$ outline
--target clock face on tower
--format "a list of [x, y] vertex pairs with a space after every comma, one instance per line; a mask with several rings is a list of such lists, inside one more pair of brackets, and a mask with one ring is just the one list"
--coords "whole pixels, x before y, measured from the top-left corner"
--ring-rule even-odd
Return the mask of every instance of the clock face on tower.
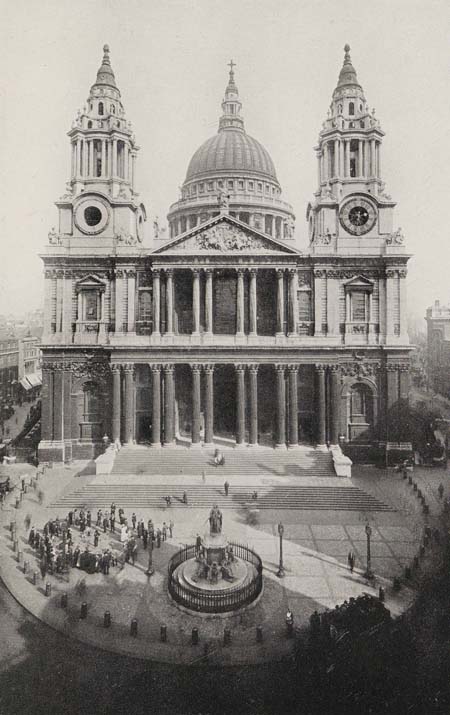
[[373, 227], [375, 223], [377, 215], [376, 209], [370, 201], [361, 197], [357, 197], [345, 203], [341, 209], [339, 216], [341, 224], [346, 231], [353, 235], [359, 236], [368, 233]]
[[110, 215], [109, 207], [104, 200], [97, 196], [85, 196], [78, 204], [75, 209], [74, 214], [75, 223], [81, 232], [85, 234], [92, 235], [102, 232], [106, 227], [109, 221]]

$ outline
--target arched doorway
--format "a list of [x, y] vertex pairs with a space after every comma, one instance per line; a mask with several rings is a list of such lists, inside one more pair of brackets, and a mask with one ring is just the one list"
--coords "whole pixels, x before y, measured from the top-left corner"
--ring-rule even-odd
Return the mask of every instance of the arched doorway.
[[101, 440], [105, 429], [103, 421], [105, 412], [103, 395], [100, 387], [95, 381], [86, 381], [82, 387], [82, 412], [80, 422], [80, 439], [83, 441], [90, 441], [95, 442]]
[[355, 383], [350, 386], [347, 396], [347, 438], [349, 441], [370, 442], [373, 429], [374, 419], [374, 393], [370, 386], [364, 383]]

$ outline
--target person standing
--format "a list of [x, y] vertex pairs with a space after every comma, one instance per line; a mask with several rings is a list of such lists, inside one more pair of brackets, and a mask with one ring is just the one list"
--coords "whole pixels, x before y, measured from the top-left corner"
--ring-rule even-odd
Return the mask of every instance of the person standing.
[[229, 485], [228, 481], [225, 481], [224, 486], [224, 490], [226, 498], [227, 497], [229, 493]]
[[111, 505], [110, 510], [111, 516], [115, 516], [116, 506], [114, 502]]
[[94, 535], [94, 547], [97, 548], [98, 546], [100, 533], [97, 528], [96, 530], [95, 528]]
[[106, 512], [105, 515], [103, 519], [103, 530], [105, 534], [107, 531], [108, 526], [109, 522]]
[[439, 498], [442, 499], [443, 497], [444, 491], [444, 487], [442, 483], [440, 483], [438, 489]]
[[149, 535], [147, 529], [143, 528], [142, 531], [143, 548], [146, 549], [147, 549], [148, 543], [148, 537]]
[[158, 528], [156, 534], [156, 540], [157, 548], [160, 548], [161, 546], [161, 530], [162, 529]]
[[163, 522], [162, 529], [162, 538], [163, 542], [167, 540], [167, 526], [165, 522]]
[[205, 470], [202, 470], [202, 483], [205, 484], [206, 484], [206, 475]]
[[351, 549], [348, 554], [348, 565], [351, 573], [353, 573], [355, 562], [355, 556], [353, 551]]
[[185, 492], [184, 490], [182, 500], [185, 505], [189, 504], [188, 503], [188, 498], [186, 490]]
[[135, 513], [133, 512], [131, 517], [132, 525], [133, 530], [136, 530], [137, 517]]
[[112, 512], [111, 514], [110, 521], [110, 531], [113, 533], [115, 530], [115, 517]]
[[89, 529], [91, 526], [92, 519], [91, 515], [91, 511], [89, 509], [86, 514], [86, 522]]
[[174, 523], [171, 519], [168, 526], [169, 533], [169, 537], [172, 538], [173, 538], [173, 533]]
[[97, 512], [97, 521], [96, 523], [97, 527], [100, 527], [102, 523], [102, 511], [100, 508]]

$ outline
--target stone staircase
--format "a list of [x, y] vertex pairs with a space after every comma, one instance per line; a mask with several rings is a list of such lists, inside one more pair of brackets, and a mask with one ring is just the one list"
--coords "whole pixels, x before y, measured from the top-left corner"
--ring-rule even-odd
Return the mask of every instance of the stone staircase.
[[[93, 482], [61, 496], [50, 505], [53, 508], [60, 508], [66, 511], [72, 508], [83, 506], [91, 511], [108, 508], [112, 502], [128, 511], [134, 511], [166, 507], [165, 496], [171, 495], [171, 508], [182, 509], [199, 508], [210, 509], [212, 504], [217, 504], [220, 509], [251, 507], [262, 509], [379, 511], [396, 511], [359, 488], [348, 485], [342, 486], [337, 478], [335, 486], [316, 485], [273, 485], [256, 487], [257, 499], [251, 499], [255, 487], [242, 484], [230, 486], [229, 497], [224, 496], [223, 487], [216, 485], [190, 484], [188, 479], [179, 484], [113, 483], [104, 484]], [[183, 502], [183, 491], [187, 494], [188, 505]]]
[[112, 474], [117, 475], [144, 474], [167, 476], [201, 476], [202, 471], [219, 475], [224, 478], [228, 476], [251, 477], [274, 476], [335, 477], [331, 455], [328, 451], [322, 451], [309, 447], [302, 447], [292, 450], [277, 450], [262, 447], [237, 449], [229, 448], [220, 448], [225, 457], [225, 465], [217, 468], [213, 465], [214, 448], [187, 448], [182, 446], [166, 447], [158, 449], [143, 446], [123, 447], [115, 458]]

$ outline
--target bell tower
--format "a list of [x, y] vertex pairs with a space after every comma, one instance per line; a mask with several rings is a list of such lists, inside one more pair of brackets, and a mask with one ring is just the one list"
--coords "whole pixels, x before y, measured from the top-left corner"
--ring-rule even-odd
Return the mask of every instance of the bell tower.
[[71, 144], [71, 173], [66, 192], [56, 203], [59, 211], [59, 232], [49, 235], [51, 243], [66, 243], [63, 239], [76, 239], [77, 242], [94, 237], [110, 239], [129, 245], [142, 242], [145, 207], [137, 202], [138, 195], [135, 189], [137, 146], [131, 124], [127, 119], [109, 57], [109, 48], [106, 44], [103, 49], [103, 59], [83, 110], [79, 111], [68, 134]]
[[393, 230], [393, 211], [395, 204], [385, 190], [385, 185], [382, 179], [381, 162], [382, 142], [384, 135], [374, 109], [370, 110], [351, 60], [349, 45], [345, 45], [343, 64], [327, 115], [320, 132], [316, 150], [318, 171], [318, 186], [314, 201], [308, 207], [309, 235], [312, 249], [322, 254], [324, 246], [337, 252], [379, 253]]

